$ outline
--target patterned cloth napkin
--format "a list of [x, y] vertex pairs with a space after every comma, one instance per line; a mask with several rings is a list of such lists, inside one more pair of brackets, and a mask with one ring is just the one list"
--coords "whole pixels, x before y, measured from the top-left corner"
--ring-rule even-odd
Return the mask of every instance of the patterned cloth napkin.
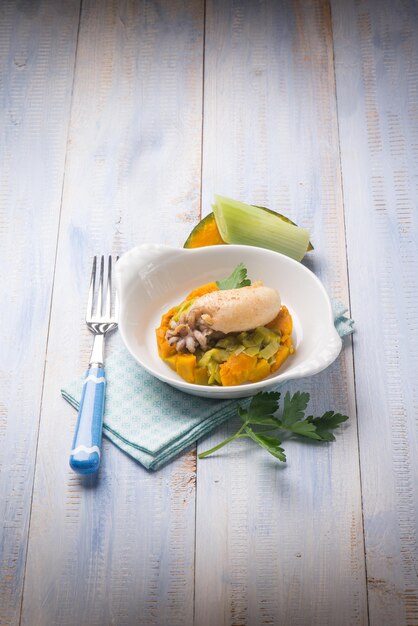
[[[125, 452], [150, 470], [158, 469], [191, 444], [236, 414], [237, 401], [206, 399], [184, 393], [158, 380], [142, 369], [129, 353], [124, 348], [106, 359], [106, 399], [103, 431], [108, 438]], [[333, 301], [334, 320], [337, 331], [342, 337], [353, 332], [353, 320], [345, 316], [346, 307], [337, 301]], [[78, 411], [84, 376], [66, 385], [61, 391], [62, 396]]]

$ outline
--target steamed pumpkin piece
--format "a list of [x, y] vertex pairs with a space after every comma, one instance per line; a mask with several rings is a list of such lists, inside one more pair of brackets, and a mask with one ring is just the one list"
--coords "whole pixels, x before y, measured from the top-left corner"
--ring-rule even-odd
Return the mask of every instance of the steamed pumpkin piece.
[[[219, 290], [216, 283], [209, 283], [192, 291], [185, 300], [162, 316], [160, 327], [156, 329], [156, 333], [159, 355], [176, 373], [189, 383], [204, 385], [216, 385], [229, 386], [259, 381], [277, 370], [294, 350], [291, 339], [292, 321], [290, 314], [286, 307], [281, 305], [278, 293], [258, 283], [241, 289]], [[230, 308], [233, 304], [237, 305], [234, 328], [234, 317]], [[255, 322], [247, 321], [251, 318], [261, 325], [251, 329]], [[256, 302], [258, 306], [258, 313], [254, 316], [255, 306]], [[248, 310], [252, 312], [250, 318], [246, 315]]]

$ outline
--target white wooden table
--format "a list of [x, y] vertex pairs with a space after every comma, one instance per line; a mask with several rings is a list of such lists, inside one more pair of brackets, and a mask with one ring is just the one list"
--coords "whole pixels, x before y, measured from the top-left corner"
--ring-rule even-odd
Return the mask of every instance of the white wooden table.
[[[0, 398], [0, 625], [173, 626], [343, 625], [404, 626], [418, 625], [418, 467], [417, 450], [418, 386], [418, 4], [413, 0], [164, 0], [3, 0], [0, 5], [1, 121], [0, 269], [2, 290]], [[91, 339], [83, 321], [92, 254], [122, 252], [139, 243], [156, 241], [180, 246], [200, 215], [208, 212], [214, 192], [274, 208], [310, 228], [316, 251], [305, 260], [335, 296], [349, 304], [358, 329], [333, 367], [296, 387], [310, 391], [312, 410], [339, 409], [351, 417], [332, 446], [287, 445], [289, 462], [285, 467], [248, 442], [237, 443], [212, 458], [197, 462], [194, 449], [156, 473], [149, 473], [106, 440], [99, 479], [84, 481], [70, 471], [67, 461], [77, 414], [60, 398], [60, 385], [80, 374], [88, 362]], [[203, 450], [233, 431], [229, 423], [196, 447]], [[117, 350], [120, 340], [115, 335], [107, 351]]]

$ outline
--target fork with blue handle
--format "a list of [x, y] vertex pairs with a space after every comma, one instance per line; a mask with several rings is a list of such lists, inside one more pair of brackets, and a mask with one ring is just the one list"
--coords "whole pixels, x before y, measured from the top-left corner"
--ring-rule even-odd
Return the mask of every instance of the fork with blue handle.
[[88, 370], [86, 371], [75, 433], [69, 462], [72, 469], [79, 474], [91, 474], [97, 472], [100, 464], [102, 431], [106, 382], [104, 366], [104, 339], [106, 334], [116, 329], [118, 321], [118, 301], [116, 295], [114, 309], [112, 316], [112, 257], [108, 256], [106, 278], [105, 281], [105, 258], [101, 255], [98, 291], [95, 298], [95, 289], [98, 259], [94, 256], [88, 299], [86, 317], [86, 323], [89, 329], [94, 335], [93, 347]]

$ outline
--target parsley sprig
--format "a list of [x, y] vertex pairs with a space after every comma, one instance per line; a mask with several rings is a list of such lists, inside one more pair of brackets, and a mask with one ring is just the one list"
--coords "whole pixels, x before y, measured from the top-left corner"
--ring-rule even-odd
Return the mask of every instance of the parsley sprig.
[[247, 270], [243, 262], [236, 266], [231, 275], [226, 278], [216, 282], [217, 285], [220, 290], [235, 289], [251, 285], [251, 280], [247, 278]]
[[280, 392], [259, 392], [252, 399], [247, 409], [239, 407], [238, 413], [243, 423], [236, 433], [211, 449], [199, 454], [200, 459], [204, 458], [236, 439], [246, 437], [251, 439], [280, 461], [286, 462], [286, 457], [282, 442], [282, 432], [304, 438], [327, 442], [334, 441], [335, 437], [332, 431], [348, 419], [346, 415], [329, 410], [319, 417], [309, 416], [305, 417], [305, 413], [309, 400], [309, 394], [305, 392], [297, 392], [292, 395], [287, 391], [284, 399], [282, 412], [280, 416], [275, 415], [279, 408]]

